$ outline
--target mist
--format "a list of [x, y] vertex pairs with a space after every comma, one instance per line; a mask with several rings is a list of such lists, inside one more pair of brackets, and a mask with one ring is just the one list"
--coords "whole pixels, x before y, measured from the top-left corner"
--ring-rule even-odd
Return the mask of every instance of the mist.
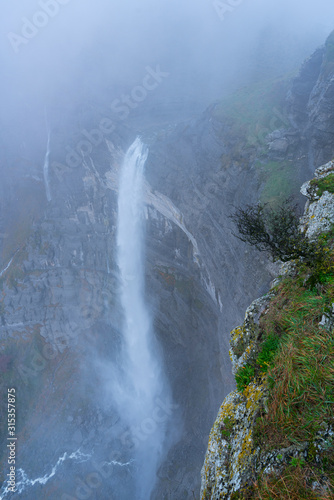
[[26, 0], [18, 6], [14, 4], [2, 5], [1, 25], [2, 95], [6, 95], [6, 104], [2, 110], [4, 116], [13, 116], [13, 110], [21, 113], [20, 106], [27, 107], [33, 118], [36, 112], [35, 106], [54, 106], [56, 99], [65, 105], [91, 100], [97, 102], [109, 98], [116, 89], [131, 88], [143, 77], [145, 66], [159, 64], [170, 76], [163, 93], [163, 99], [197, 99], [207, 104], [232, 88], [241, 86], [252, 76], [252, 66], [262, 54], [270, 68], [270, 59], [275, 57], [279, 72], [297, 69], [299, 62], [326, 38], [333, 25], [333, 7], [330, 1], [324, 0], [317, 3], [297, 1], [269, 2], [262, 0], [251, 1], [244, 0], [228, 3], [206, 0], [188, 1], [145, 1], [108, 2], [104, 0], [78, 2], [73, 0], [59, 2]]
[[322, 0], [316, 4], [310, 1], [278, 2], [261, 0], [232, 2], [227, 8], [224, 2], [205, 0], [164, 1], [156, 2], [144, 0], [139, 3], [131, 0], [125, 2], [89, 1], [26, 0], [18, 5], [10, 2], [3, 5], [0, 23], [2, 76], [0, 86], [2, 96], [1, 121], [4, 149], [11, 143], [18, 149], [28, 134], [29, 144], [23, 154], [41, 154], [42, 143], [48, 140], [44, 116], [47, 108], [51, 128], [59, 126], [64, 130], [73, 120], [73, 116], [79, 108], [89, 109], [93, 106], [106, 110], [111, 102], [141, 83], [146, 73], [146, 66], [157, 67], [169, 75], [155, 92], [151, 92], [142, 107], [153, 100], [159, 106], [177, 102], [199, 111], [216, 99], [259, 78], [270, 77], [297, 70], [300, 63], [326, 38], [333, 26], [333, 6], [329, 0]]
[[[323, 43], [334, 28], [334, 0], [162, 0], [25, 0], [2, 2], [0, 21], [1, 99], [0, 128], [0, 279], [19, 262], [34, 286], [15, 309], [11, 302], [8, 307], [13, 318], [1, 324], [1, 338], [7, 340], [8, 324], [15, 329], [27, 324], [22, 337], [30, 346], [33, 333], [39, 339], [34, 350], [55, 347], [47, 361], [33, 351], [34, 376], [20, 368], [26, 362], [21, 350], [14, 368], [23, 378], [26, 393], [42, 399], [22, 411], [22, 420], [36, 413], [44, 432], [39, 445], [36, 428], [30, 421], [24, 429], [27, 435], [18, 482], [24, 499], [47, 498], [51, 478], [58, 478], [50, 497], [64, 500], [86, 498], [108, 498], [144, 500], [159, 498], [158, 481], [187, 499], [196, 497], [192, 489], [200, 475], [193, 464], [180, 473], [175, 456], [183, 460], [186, 446], [196, 446], [196, 455], [200, 455], [208, 436], [200, 433], [207, 424], [204, 416], [194, 417], [192, 436], [180, 444], [186, 421], [181, 409], [193, 414], [192, 395], [188, 401], [184, 383], [192, 379], [192, 360], [188, 361], [183, 332], [188, 331], [198, 360], [206, 350], [206, 345], [197, 345], [190, 335], [199, 331], [215, 339], [204, 370], [194, 376], [194, 392], [207, 396], [209, 420], [226, 388], [234, 388], [228, 374], [224, 307], [234, 283], [234, 265], [239, 264], [237, 256], [225, 263], [231, 247], [219, 254], [219, 266], [231, 273], [220, 280], [211, 240], [206, 238], [206, 210], [215, 196], [228, 199], [217, 187], [226, 174], [219, 168], [213, 173], [205, 196], [200, 191], [207, 164], [197, 165], [196, 121], [216, 102], [251, 84], [296, 76], [302, 63]], [[203, 137], [203, 148], [218, 166], [223, 151], [216, 152], [214, 139]], [[21, 293], [20, 270], [10, 280], [10, 294], [16, 297]], [[217, 376], [209, 390], [205, 385], [206, 369]], [[183, 216], [191, 198], [199, 211], [189, 209], [188, 218]], [[238, 296], [232, 313], [237, 317], [242, 300]], [[216, 223], [216, 229], [225, 242], [225, 227]], [[56, 398], [58, 373], [64, 384]], [[174, 374], [174, 361], [187, 372]], [[30, 460], [30, 449], [38, 449], [38, 458]], [[0, 500], [10, 498], [7, 490], [1, 489]], [[42, 313], [37, 320], [29, 310], [34, 308]], [[29, 311], [23, 319], [18, 316], [25, 306]], [[194, 234], [200, 220], [202, 232]], [[207, 251], [209, 263], [205, 262], [203, 248]], [[158, 145], [150, 151], [150, 142]], [[227, 291], [223, 300], [223, 285]]]

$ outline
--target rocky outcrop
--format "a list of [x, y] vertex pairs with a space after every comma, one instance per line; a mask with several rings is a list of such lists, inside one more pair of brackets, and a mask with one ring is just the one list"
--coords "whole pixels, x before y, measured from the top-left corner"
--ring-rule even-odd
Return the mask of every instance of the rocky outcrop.
[[[245, 479], [245, 471], [252, 471], [254, 459], [254, 451], [252, 444], [252, 427], [259, 409], [264, 403], [268, 388], [264, 384], [250, 384], [244, 392], [234, 391], [226, 397], [220, 409], [209, 438], [208, 448], [202, 472], [201, 499], [210, 499], [230, 498], [231, 492], [239, 490]], [[270, 294], [253, 302], [247, 309], [243, 325], [231, 331], [230, 352], [234, 374], [252, 358], [259, 333], [258, 322], [260, 316], [270, 301]]]
[[[201, 500], [219, 500], [232, 498], [233, 493], [238, 492], [242, 495], [243, 488], [252, 484], [260, 474], [280, 473], [284, 464], [293, 457], [304, 460], [313, 453], [319, 453], [327, 447], [334, 434], [334, 429], [329, 425], [324, 423], [312, 442], [305, 442], [288, 448], [265, 451], [253, 442], [254, 427], [258, 416], [268, 411], [266, 403], [269, 391], [265, 376], [259, 381], [249, 383], [244, 390], [231, 392], [224, 400], [210, 434], [208, 446], [202, 471]], [[285, 275], [295, 275], [293, 262], [282, 265], [280, 276], [274, 281], [272, 290], [266, 295], [254, 301], [246, 311], [245, 319], [242, 325], [232, 330], [230, 342], [230, 356], [235, 374], [258, 354], [261, 343], [259, 321], [261, 315], [265, 315], [268, 307], [276, 292], [276, 286]], [[334, 193], [326, 191], [319, 195], [317, 181], [334, 174], [334, 160], [315, 170], [315, 178], [302, 186], [301, 192], [309, 198], [301, 224], [310, 238], [327, 231], [334, 225]], [[319, 324], [329, 329], [333, 327], [333, 311], [327, 311]]]
[[329, 176], [333, 176], [334, 170], [334, 161], [331, 161], [316, 170], [314, 179], [303, 184], [301, 188], [301, 193], [309, 199], [306, 205], [305, 212], [301, 222], [304, 230], [310, 239], [314, 239], [319, 233], [328, 231], [334, 225], [334, 197], [333, 193], [326, 190], [320, 195], [318, 192], [318, 181]]
[[310, 176], [315, 168], [333, 157], [334, 131], [334, 84], [333, 45], [334, 31], [328, 38], [325, 45], [314, 53], [304, 64], [299, 75], [294, 81], [288, 96], [289, 112], [290, 121], [293, 127], [298, 133], [299, 141], [301, 148], [301, 155], [307, 155], [309, 159]]
[[[83, 490], [93, 498], [110, 498], [112, 484], [99, 475], [102, 483], [94, 488], [86, 483], [92, 473], [96, 474], [96, 464], [129, 462], [129, 443], [121, 438], [127, 430], [118, 427], [117, 417], [105, 392], [105, 373], [116, 361], [121, 338], [120, 333], [119, 277], [116, 262], [116, 221], [119, 166], [131, 134], [124, 130], [121, 138], [115, 134], [97, 147], [74, 168], [57, 160], [57, 149], [51, 133], [49, 180], [51, 200], [47, 202], [42, 169], [31, 174], [28, 166], [18, 173], [19, 183], [9, 177], [1, 208], [2, 258], [0, 273], [0, 325], [1, 337], [0, 368], [4, 374], [2, 390], [6, 393], [6, 384], [9, 379], [20, 395], [20, 464], [28, 478], [33, 480], [52, 470], [60, 456], [70, 456], [79, 449], [90, 458], [72, 462], [71, 469], [61, 471], [61, 490], [57, 478], [50, 477], [42, 493], [58, 500], [62, 496], [79, 497]], [[248, 202], [256, 198], [258, 180], [251, 169], [222, 171], [220, 157], [226, 146], [208, 112], [188, 128], [180, 125], [165, 133], [165, 139], [152, 143], [146, 170], [145, 202], [146, 232], [146, 283], [147, 297], [177, 411], [167, 409], [166, 416], [175, 417], [175, 433], [169, 437], [176, 442], [162, 462], [153, 498], [190, 498], [192, 490], [199, 491], [199, 473], [209, 431], [219, 402], [234, 386], [229, 359], [226, 334], [239, 310], [268, 284], [271, 275], [266, 262], [235, 241], [226, 220], [232, 199], [242, 199], [245, 185], [249, 186]], [[29, 488], [23, 492], [27, 500], [36, 498], [36, 490]], [[21, 201], [17, 202], [17, 188], [22, 186]], [[82, 490], [73, 480], [73, 475], [80, 478]], [[38, 441], [28, 438], [38, 434]], [[67, 138], [57, 139], [65, 145]], [[132, 472], [124, 468], [125, 477]], [[0, 460], [7, 461], [4, 453]]]

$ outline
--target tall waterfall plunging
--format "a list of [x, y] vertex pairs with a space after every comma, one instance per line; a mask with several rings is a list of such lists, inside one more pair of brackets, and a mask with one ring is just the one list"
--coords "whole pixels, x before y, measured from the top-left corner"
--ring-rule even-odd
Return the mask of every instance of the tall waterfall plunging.
[[133, 442], [132, 455], [135, 472], [135, 486], [137, 500], [149, 500], [153, 488], [158, 468], [161, 463], [162, 454], [167, 448], [163, 446], [166, 435], [167, 424], [170, 417], [171, 400], [168, 385], [165, 380], [148, 309], [145, 302], [143, 251], [144, 215], [144, 166], [149, 152], [138, 137], [126, 153], [122, 167], [120, 179], [118, 204], [117, 257], [121, 281], [121, 303], [123, 311], [121, 368], [113, 384], [113, 396], [121, 419], [128, 429], [129, 438]]
[[51, 200], [51, 194], [49, 180], [49, 165], [50, 145], [50, 138], [51, 134], [49, 130], [48, 132], [47, 147], [44, 162], [43, 168], [44, 180], [46, 195], [47, 201], [50, 202]]

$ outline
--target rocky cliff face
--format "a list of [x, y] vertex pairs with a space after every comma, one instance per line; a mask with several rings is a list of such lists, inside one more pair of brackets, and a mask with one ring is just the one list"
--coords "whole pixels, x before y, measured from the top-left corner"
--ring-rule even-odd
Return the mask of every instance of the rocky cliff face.
[[[3, 236], [1, 279], [1, 353], [4, 395], [7, 384], [16, 387], [21, 409], [18, 415], [18, 437], [20, 441], [20, 482], [22, 498], [35, 498], [37, 493], [49, 498], [110, 498], [113, 492], [112, 476], [127, 459], [132, 443], [128, 442], [125, 429], [118, 428], [117, 420], [105, 391], [105, 366], [115, 363], [120, 337], [119, 277], [115, 259], [118, 171], [130, 133], [128, 129], [119, 135], [115, 134], [97, 147], [75, 167], [57, 161], [57, 137], [52, 141], [49, 171], [50, 201], [46, 199], [46, 187], [42, 168], [33, 173], [24, 165], [4, 194], [2, 210]], [[164, 132], [164, 141], [151, 143], [145, 191], [146, 211], [146, 287], [155, 327], [173, 394], [174, 408], [165, 408], [163, 400], [157, 403], [167, 419], [174, 419], [175, 436], [169, 437], [174, 444], [161, 466], [154, 498], [192, 498], [192, 490], [199, 491], [198, 476], [210, 427], [220, 400], [233, 386], [225, 334], [239, 309], [260, 289], [265, 287], [271, 277], [265, 262], [237, 244], [230, 235], [226, 221], [232, 201], [243, 198], [244, 186], [254, 186], [249, 192], [249, 201], [255, 199], [258, 183], [256, 175], [251, 169], [223, 171], [219, 159], [226, 146], [207, 114], [184, 130], [179, 128]], [[139, 429], [138, 439], [145, 440], [145, 429]], [[17, 201], [17, 179], [21, 189], [21, 199]], [[125, 480], [131, 468], [123, 471]], [[115, 432], [120, 436], [115, 446]]]
[[[143, 115], [145, 130], [117, 123], [117, 131], [107, 134], [93, 145], [90, 152], [65, 162], [66, 152], [76, 150], [83, 137], [80, 127], [64, 127], [61, 118], [51, 130], [49, 166], [45, 164], [45, 144], [36, 144], [27, 139], [9, 150], [3, 149], [0, 219], [1, 266], [0, 271], [0, 307], [2, 394], [6, 393], [8, 385], [16, 387], [19, 401], [18, 426], [22, 491], [22, 498], [111, 498], [113, 493], [113, 474], [122, 474], [125, 482], [131, 473], [131, 468], [121, 467], [127, 460], [131, 446], [118, 423], [105, 391], [105, 366], [117, 362], [116, 355], [120, 340], [119, 276], [115, 258], [118, 173], [123, 154], [137, 132], [142, 132], [150, 150], [146, 168], [146, 291], [174, 400], [174, 408], [165, 408], [163, 400], [157, 403], [167, 418], [175, 418], [176, 436], [169, 436], [174, 444], [162, 463], [153, 499], [192, 499], [199, 490], [199, 475], [210, 429], [221, 401], [234, 387], [228, 350], [228, 332], [241, 317], [240, 312], [256, 297], [267, 290], [274, 271], [267, 261], [234, 238], [228, 215], [238, 205], [257, 201], [263, 184], [257, 163], [260, 158], [296, 160], [296, 176], [307, 171], [320, 150], [315, 129], [307, 128], [315, 141], [311, 157], [301, 137], [310, 117], [309, 113], [277, 130], [273, 127], [264, 144], [249, 144], [230, 130], [230, 122], [218, 118], [214, 104], [197, 119], [155, 126], [158, 117]], [[310, 66], [310, 83], [298, 93], [306, 103], [311, 88], [313, 110], [326, 105], [323, 94], [331, 84], [331, 73], [325, 74], [318, 60]], [[319, 116], [323, 127], [331, 134], [331, 109]], [[293, 89], [290, 100], [293, 110], [299, 98]], [[138, 439], [145, 440], [145, 429], [139, 429]], [[330, 158], [333, 151], [329, 145], [324, 154]], [[120, 437], [116, 446], [112, 440], [116, 432]], [[51, 190], [47, 197], [46, 176]], [[1, 458], [3, 466], [7, 460], [4, 453]], [[86, 131], [94, 125], [85, 122]], [[137, 112], [136, 123], [141, 121]]]
[[[263, 447], [255, 438], [257, 420], [260, 415], [268, 412], [267, 403], [270, 390], [267, 378], [264, 374], [248, 384], [244, 390], [234, 390], [224, 400], [210, 434], [208, 448], [202, 470], [201, 500], [212, 500], [236, 498], [246, 498], [247, 490], [261, 476], [271, 474], [279, 476], [282, 472], [284, 465], [289, 463], [292, 459], [304, 461], [313, 459], [315, 454], [319, 463], [324, 451], [331, 447], [334, 431], [331, 421], [324, 421], [311, 440], [283, 448], [273, 448], [269, 451], [265, 448], [266, 436], [262, 436]], [[247, 308], [243, 324], [231, 331], [230, 352], [234, 374], [244, 367], [256, 361], [263, 343], [263, 331], [260, 324], [277, 293], [277, 286], [285, 276], [295, 276], [295, 264], [291, 262], [282, 266], [280, 277], [273, 282], [272, 289], [268, 294], [256, 300]], [[334, 194], [328, 191], [318, 194], [317, 182], [332, 175], [334, 171], [333, 160], [316, 170], [314, 180], [305, 183], [300, 191], [309, 199], [301, 222], [309, 238], [314, 239], [334, 226]], [[323, 316], [318, 328], [324, 327], [332, 332], [332, 310]], [[331, 495], [326, 489], [326, 479], [323, 478], [323, 495]], [[313, 487], [314, 491], [322, 489], [320, 484]], [[328, 345], [328, 355], [332, 355]]]
[[288, 96], [289, 110], [289, 118], [295, 130], [298, 131], [298, 141], [302, 150], [302, 154], [307, 155], [309, 159], [309, 178], [312, 174], [316, 167], [330, 160], [333, 154], [334, 128], [334, 123], [333, 119], [334, 113], [334, 96], [333, 65], [334, 61], [333, 56], [333, 32], [327, 40], [325, 46], [317, 50], [304, 64], [299, 75], [294, 82]]

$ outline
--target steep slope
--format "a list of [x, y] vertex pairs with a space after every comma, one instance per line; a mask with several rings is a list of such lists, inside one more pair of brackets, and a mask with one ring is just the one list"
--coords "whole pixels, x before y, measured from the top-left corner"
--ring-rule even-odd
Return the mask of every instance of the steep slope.
[[333, 315], [334, 279], [333, 259], [334, 251], [334, 190], [333, 186], [334, 166], [333, 161], [317, 169], [314, 180], [303, 185], [302, 192], [310, 198], [302, 223], [309, 237], [313, 239], [321, 238], [324, 256], [321, 262], [311, 268], [301, 262], [292, 262], [284, 266], [281, 276], [275, 280], [270, 293], [254, 302], [247, 310], [244, 323], [231, 332], [230, 353], [238, 388], [225, 398], [211, 432], [202, 475], [201, 499], [208, 500], [247, 498], [332, 498], [334, 485], [333, 441], [334, 433], [334, 385], [333, 381], [334, 359]]

